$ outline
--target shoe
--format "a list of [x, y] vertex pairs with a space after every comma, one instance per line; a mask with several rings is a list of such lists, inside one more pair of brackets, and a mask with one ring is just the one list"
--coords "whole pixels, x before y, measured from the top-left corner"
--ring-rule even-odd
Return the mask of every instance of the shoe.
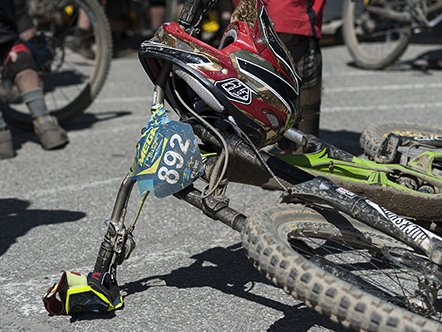
[[13, 141], [11, 131], [8, 129], [2, 129], [4, 130], [0, 130], [0, 159], [4, 159], [11, 158], [15, 156], [15, 151], [13, 145]]
[[47, 116], [49, 117], [40, 118], [33, 121], [34, 131], [38, 138], [44, 149], [49, 150], [62, 147], [68, 143], [68, 139], [66, 131], [59, 125], [57, 119], [52, 116]]

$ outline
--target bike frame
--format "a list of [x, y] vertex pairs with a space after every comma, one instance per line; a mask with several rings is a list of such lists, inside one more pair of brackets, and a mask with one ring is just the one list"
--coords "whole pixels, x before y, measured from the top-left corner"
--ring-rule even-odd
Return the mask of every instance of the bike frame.
[[[408, 162], [406, 166], [399, 164], [382, 164], [353, 156], [342, 150], [315, 138], [316, 142], [322, 142], [323, 147], [316, 152], [299, 155], [274, 154], [279, 158], [306, 171], [315, 176], [325, 176], [341, 186], [358, 194], [364, 196], [380, 205], [397, 214], [421, 220], [429, 220], [438, 221], [442, 219], [442, 180], [432, 174], [431, 161], [441, 157], [439, 152], [426, 152]], [[420, 184], [429, 184], [435, 188], [435, 193], [431, 194], [418, 191], [395, 182], [400, 177], [417, 179]], [[268, 189], [278, 189], [273, 186]]]
[[[225, 132], [220, 133], [227, 144], [223, 145], [213, 132], [197, 120], [182, 116], [180, 120], [191, 124], [194, 133], [204, 145], [210, 146], [217, 151], [222, 151], [227, 146], [227, 152], [232, 161], [229, 165], [228, 177], [224, 180], [246, 183], [266, 187], [266, 179], [278, 177], [288, 186], [280, 198], [280, 202], [302, 201], [310, 205], [319, 205], [323, 207], [331, 207], [348, 215], [405, 243], [416, 250], [427, 255], [432, 262], [442, 265], [442, 239], [424, 228], [407, 220], [368, 200], [321, 175], [326, 174], [332, 178], [343, 179], [342, 183], [353, 184], [355, 188], [364, 188], [368, 186], [376, 188], [373, 193], [377, 195], [388, 188], [398, 191], [398, 198], [406, 191], [394, 185], [390, 186], [385, 173], [398, 170], [414, 175], [413, 170], [397, 165], [379, 165], [354, 157], [350, 161], [349, 155], [341, 150], [333, 149], [329, 146], [315, 153], [298, 156], [274, 156], [262, 150], [258, 152], [239, 136]], [[102, 258], [111, 257], [116, 252], [110, 266], [103, 266], [106, 271], [110, 268], [113, 279], [116, 280], [116, 266], [129, 256], [135, 245], [131, 238], [136, 221], [126, 229], [124, 223], [130, 195], [136, 180], [131, 180], [129, 174], [124, 178], [118, 193], [106, 235], [101, 247], [103, 252]], [[191, 185], [173, 195], [196, 207], [212, 219], [218, 220], [241, 233], [247, 216], [227, 206], [229, 201], [222, 192], [204, 196], [201, 191]], [[171, 69], [171, 63], [165, 61], [157, 78], [153, 95], [152, 106], [164, 103], [164, 93]], [[216, 172], [216, 161], [223, 152], [206, 158], [203, 179], [210, 180], [212, 172]], [[339, 154], [346, 156], [347, 161], [332, 158]], [[427, 178], [440, 186], [440, 182], [428, 175]], [[103, 268], [97, 260], [95, 270]], [[147, 56], [140, 50], [140, 60]], [[381, 185], [376, 186], [375, 178], [379, 178]], [[237, 163], [242, 163], [248, 167], [236, 167]], [[189, 1], [191, 7], [196, 5]], [[190, 6], [187, 1], [185, 6]], [[156, 110], [152, 107], [152, 113]]]
[[[360, 221], [406, 243], [420, 252], [424, 251], [433, 262], [442, 263], [442, 240], [424, 228], [400, 217], [336, 184], [332, 181], [322, 176], [316, 176], [264, 151], [259, 151], [260, 156], [276, 175], [290, 185], [295, 185], [284, 192], [281, 201], [290, 201], [294, 199], [298, 199], [331, 206], [350, 215]], [[191, 185], [173, 195], [191, 204], [213, 219], [218, 220], [238, 231], [242, 231], [246, 216], [228, 206], [227, 199], [222, 196], [211, 196], [204, 198], [201, 191]], [[110, 249], [118, 254], [124, 253], [124, 249], [127, 235], [131, 235], [134, 224], [126, 230], [124, 223], [127, 206], [131, 192], [136, 181], [127, 175], [121, 185], [116, 201], [106, 236], [112, 245]], [[238, 136], [226, 133], [222, 134], [227, 143], [229, 155], [236, 161], [242, 162], [248, 165], [246, 169], [251, 184], [262, 186], [262, 172], [269, 172], [251, 147]], [[201, 124], [195, 122], [191, 124], [195, 134], [204, 143], [222, 149], [219, 139]], [[153, 105], [164, 102], [164, 87], [170, 71], [170, 64], [165, 64], [155, 86], [154, 92]], [[214, 163], [207, 161], [203, 178], [209, 179], [213, 170]], [[321, 151], [316, 154], [310, 156], [312, 161], [325, 151]], [[117, 261], [112, 269], [115, 277]], [[354, 170], [360, 172], [361, 168], [353, 165]], [[352, 165], [348, 163], [345, 168], [350, 169]], [[228, 180], [235, 180], [234, 174]], [[240, 168], [235, 166], [232, 171]], [[303, 158], [303, 155], [295, 158]]]

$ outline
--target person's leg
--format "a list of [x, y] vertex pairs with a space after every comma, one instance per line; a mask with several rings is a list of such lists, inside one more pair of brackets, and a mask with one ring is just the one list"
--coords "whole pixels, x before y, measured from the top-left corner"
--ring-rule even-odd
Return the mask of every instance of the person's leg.
[[15, 151], [13, 145], [13, 141], [12, 134], [3, 118], [3, 116], [1, 112], [0, 113], [0, 159], [2, 159], [11, 158], [15, 156]]
[[166, 11], [165, 5], [165, 1], [157, 0], [150, 2], [150, 14], [151, 28], [153, 32], [156, 32], [163, 23], [164, 23]]
[[18, 73], [13, 81], [21, 92], [23, 101], [26, 104], [32, 115], [33, 119], [34, 130], [43, 147], [48, 150], [64, 146], [68, 141], [66, 132], [58, 123], [55, 117], [50, 116], [50, 115], [45, 102], [42, 88], [39, 85], [39, 79], [37, 73], [32, 69], [27, 69]]
[[83, 8], [80, 8], [78, 14], [78, 18], [74, 32], [75, 39], [72, 44], [72, 50], [89, 59], [94, 59], [95, 55], [92, 49], [92, 45], [94, 40], [93, 35], [91, 22], [86, 12]]
[[126, 49], [125, 40], [126, 32], [128, 27], [129, 11], [129, 0], [106, 0], [105, 11], [108, 18], [111, 30], [112, 37], [113, 43], [113, 57], [116, 58], [125, 54], [124, 50]]
[[43, 91], [39, 84], [39, 78], [35, 68], [31, 53], [27, 47], [20, 41], [16, 41], [7, 53], [5, 58], [3, 76], [12, 80], [17, 87], [21, 94], [23, 102], [26, 104], [33, 118], [34, 130], [42, 145], [46, 149], [53, 149], [65, 145], [68, 141], [67, 135], [63, 128], [60, 127], [56, 119], [49, 114], [44, 98]]
[[311, 134], [317, 137], [319, 136], [320, 111], [321, 95], [322, 85], [320, 81], [319, 83], [311, 87], [305, 88], [302, 89], [301, 98], [301, 102], [303, 114], [303, 120], [298, 123], [296, 127], [301, 131], [307, 134]]
[[[13, 140], [11, 132], [8, 127], [4, 119], [1, 110], [0, 113], [0, 159], [10, 158], [15, 156], [15, 151], [13, 145]], [[13, 42], [11, 42], [0, 44], [0, 59], [2, 59], [6, 53], [12, 46]], [[8, 91], [3, 88], [3, 83], [0, 87], [0, 98], [3, 102], [7, 102], [8, 98]], [[2, 72], [2, 81], [5, 74], [6, 73]]]
[[322, 56], [318, 39], [303, 36], [288, 34], [278, 34], [290, 52], [298, 69], [302, 82], [301, 100], [300, 101], [303, 108], [303, 120], [295, 127], [307, 134], [311, 134], [318, 137], [319, 133], [320, 112], [322, 81]]

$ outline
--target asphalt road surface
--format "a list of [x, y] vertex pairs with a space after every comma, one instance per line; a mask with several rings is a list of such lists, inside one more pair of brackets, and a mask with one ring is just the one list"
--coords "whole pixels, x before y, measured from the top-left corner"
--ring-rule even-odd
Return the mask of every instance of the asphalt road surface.
[[[153, 197], [148, 198], [135, 231], [136, 248], [129, 260], [120, 266], [118, 276], [125, 302], [125, 309], [107, 315], [51, 316], [45, 311], [41, 298], [51, 284], [58, 281], [64, 269], [86, 274], [92, 270], [101, 240], [106, 228], [104, 222], [110, 215], [119, 185], [132, 163], [140, 131], [148, 120], [152, 88], [135, 55], [113, 61], [110, 77], [99, 97], [86, 113], [66, 126], [71, 143], [61, 151], [44, 151], [36, 141], [33, 133], [13, 129], [17, 157], [0, 163], [0, 331], [295, 331], [343, 331], [342, 327], [317, 314], [268, 283], [250, 264], [242, 251], [239, 234], [220, 223], [211, 220], [194, 208], [172, 197], [160, 200]], [[440, 45], [412, 45], [398, 65], [383, 71], [364, 71], [354, 67], [344, 46], [323, 47], [324, 66], [322, 112], [320, 137], [356, 155], [362, 154], [358, 142], [361, 131], [371, 122], [382, 120], [403, 120], [437, 126], [442, 126], [442, 71], [427, 68], [427, 57], [442, 56]], [[231, 185], [228, 190], [232, 207], [249, 214], [262, 205], [274, 202], [280, 194], [241, 185]], [[135, 187], [132, 195], [127, 221], [132, 221], [141, 199]]]

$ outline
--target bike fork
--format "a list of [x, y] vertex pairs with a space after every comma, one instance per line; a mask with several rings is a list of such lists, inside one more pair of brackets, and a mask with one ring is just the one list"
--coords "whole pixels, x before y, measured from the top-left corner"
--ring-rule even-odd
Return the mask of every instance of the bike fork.
[[136, 181], [131, 179], [128, 173], [122, 183], [119, 189], [110, 220], [105, 220], [108, 228], [100, 247], [94, 269], [94, 272], [105, 272], [110, 270], [112, 281], [116, 283], [116, 265], [121, 263], [124, 259], [128, 257], [135, 247], [135, 243], [132, 237], [131, 231], [127, 232], [124, 223], [128, 204], [131, 192]]
[[[108, 228], [100, 247], [94, 269], [95, 272], [103, 272], [110, 271], [112, 279], [116, 283], [116, 266], [122, 263], [124, 259], [127, 259], [135, 247], [135, 243], [132, 236], [133, 224], [127, 232], [124, 222], [130, 195], [136, 181], [130, 179], [129, 172], [125, 177], [120, 186], [114, 206], [110, 220], [106, 221]], [[159, 104], [164, 103], [164, 89], [172, 67], [171, 62], [165, 62], [159, 75], [154, 89], [152, 101], [152, 106]]]

